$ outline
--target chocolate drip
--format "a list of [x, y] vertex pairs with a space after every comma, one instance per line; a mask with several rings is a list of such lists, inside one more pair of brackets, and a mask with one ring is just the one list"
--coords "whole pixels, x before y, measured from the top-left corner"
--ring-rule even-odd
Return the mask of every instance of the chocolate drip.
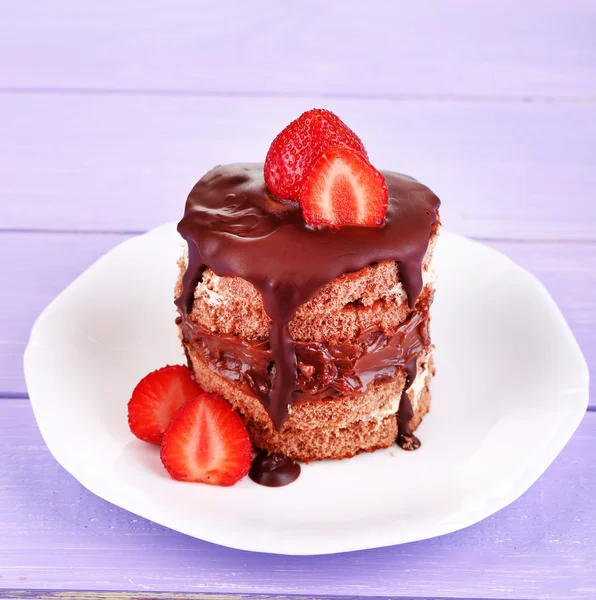
[[410, 308], [414, 308], [417, 299], [423, 288], [422, 268], [423, 254], [418, 261], [414, 260], [406, 261], [397, 261], [400, 277], [406, 291]]
[[266, 403], [266, 407], [271, 417], [274, 427], [279, 430], [288, 416], [288, 406], [292, 401], [297, 385], [297, 362], [294, 344], [289, 332], [288, 323], [280, 323], [272, 322], [269, 329], [270, 333], [269, 341], [272, 354], [274, 358], [274, 370], [272, 377], [271, 392]]
[[398, 434], [397, 443], [402, 449], [410, 451], [418, 449], [421, 445], [420, 441], [411, 431], [410, 423], [414, 414], [410, 399], [407, 391], [411, 386], [416, 376], [417, 370], [417, 357], [413, 357], [405, 366], [406, 374], [406, 384], [402, 393], [397, 417], [398, 421]]
[[394, 260], [398, 262], [401, 279], [411, 307], [414, 307], [422, 289], [422, 261], [437, 219], [438, 199], [429, 189], [412, 178], [392, 172], [384, 172], [389, 194], [389, 206], [385, 225], [379, 228], [347, 227], [337, 230], [314, 230], [305, 224], [300, 207], [294, 203], [274, 199], [265, 188], [262, 163], [217, 167], [202, 178], [190, 193], [178, 231], [188, 243], [189, 251], [188, 267], [183, 278], [182, 292], [176, 302], [185, 323], [191, 313], [195, 289], [207, 266], [218, 276], [240, 277], [252, 283], [262, 295], [265, 308], [271, 320], [270, 341], [273, 358], [273, 381], [268, 395], [259, 394], [276, 427], [280, 429], [288, 413], [288, 407], [295, 399], [298, 377], [295, 345], [289, 334], [288, 325], [300, 305], [308, 301], [325, 285], [342, 274], [357, 271], [375, 262]]
[[202, 260], [201, 253], [198, 246], [198, 241], [188, 237], [187, 241], [188, 245], [188, 267], [183, 275], [182, 284], [182, 291], [180, 296], [175, 302], [181, 312], [183, 321], [192, 310], [193, 299], [196, 288], [202, 277], [204, 271], [207, 266]]
[[253, 460], [249, 473], [249, 477], [258, 484], [270, 487], [279, 487], [287, 485], [296, 480], [300, 474], [301, 468], [299, 464], [292, 460], [280, 454], [267, 454], [267, 452], [260, 452]]

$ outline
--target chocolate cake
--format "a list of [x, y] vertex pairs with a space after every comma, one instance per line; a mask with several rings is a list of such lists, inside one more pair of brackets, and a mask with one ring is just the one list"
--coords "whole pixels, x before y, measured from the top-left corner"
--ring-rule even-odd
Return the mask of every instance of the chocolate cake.
[[262, 164], [237, 164], [217, 167], [204, 176], [191, 191], [178, 230], [189, 248], [179, 260], [180, 276], [175, 289], [182, 343], [195, 379], [206, 391], [220, 394], [240, 413], [255, 448], [301, 461], [350, 457], [360, 452], [389, 447], [396, 442], [409, 451], [421, 445], [414, 433], [431, 404], [430, 382], [434, 373], [428, 316], [434, 295], [432, 257], [439, 226], [439, 200], [427, 187], [405, 175], [382, 170], [388, 197], [386, 218], [380, 227], [315, 228], [306, 223], [299, 203], [272, 196], [265, 183]]

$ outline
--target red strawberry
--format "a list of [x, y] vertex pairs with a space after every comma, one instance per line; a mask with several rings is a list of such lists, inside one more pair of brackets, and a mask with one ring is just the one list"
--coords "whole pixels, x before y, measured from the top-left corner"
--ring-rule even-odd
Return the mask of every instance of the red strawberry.
[[232, 485], [244, 477], [250, 469], [252, 448], [247, 431], [240, 417], [224, 399], [212, 394], [204, 393], [185, 404], [174, 417], [163, 438], [161, 453], [161, 460], [172, 478], [184, 481], [196, 481], [214, 485], [227, 486]]
[[361, 154], [342, 146], [336, 146], [327, 151], [316, 161], [304, 183], [300, 198], [300, 202], [305, 220], [312, 227], [328, 227], [335, 228], [346, 225], [377, 226], [381, 225], [386, 217], [388, 205], [388, 193], [384, 178]]
[[343, 145], [361, 153], [366, 159], [367, 153], [360, 139], [332, 112], [321, 109], [314, 109], [304, 113], [297, 119], [288, 125], [273, 141], [267, 154], [264, 167], [264, 176], [267, 187], [271, 193], [279, 198], [298, 200], [304, 179], [308, 174], [313, 164], [326, 149], [333, 145]]
[[159, 445], [163, 435], [172, 418], [179, 408], [188, 400], [195, 397], [203, 392], [202, 388], [192, 379], [190, 371], [186, 366], [176, 365], [162, 368], [150, 373], [141, 380], [135, 388], [128, 404], [128, 420], [131, 431], [135, 436], [144, 441]]

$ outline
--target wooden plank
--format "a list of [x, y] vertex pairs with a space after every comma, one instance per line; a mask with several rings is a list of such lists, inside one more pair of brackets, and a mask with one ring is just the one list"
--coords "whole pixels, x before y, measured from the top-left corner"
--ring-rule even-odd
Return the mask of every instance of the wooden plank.
[[595, 51], [596, 6], [588, 0], [569, 2], [514, 1], [422, 0], [417, 2], [345, 1], [280, 3], [273, 0], [262, 1], [256, 6], [236, 2], [148, 1], [141, 6], [135, 1], [90, 3], [62, 0], [50, 4], [26, 0], [4, 4], [0, 21], [0, 86], [9, 87], [250, 92], [261, 94], [312, 94], [470, 96], [583, 97], [596, 95], [596, 56]]
[[[109, 248], [125, 240], [127, 236], [113, 235], [25, 233], [0, 233], [0, 280], [9, 292], [0, 296], [0, 393], [12, 395], [27, 393], [22, 371], [22, 355], [34, 320], [44, 307], [72, 280]], [[596, 262], [596, 244], [585, 244], [492, 242], [491, 245], [502, 251], [542, 279], [561, 308], [584, 351], [593, 376], [596, 372], [596, 272], [593, 267]], [[591, 405], [596, 407], [596, 394], [592, 393]]]
[[[58, 590], [50, 592], [35, 590], [0, 590], [6, 600], [62, 600], [66, 597], [70, 600], [139, 600], [139, 594], [128, 592], [101, 592]], [[143, 592], [141, 600], [287, 600], [312, 600], [312, 596], [305, 596], [278, 594], [245, 594], [175, 593]], [[323, 596], [317, 595], [317, 600], [337, 600], [337, 596]], [[361, 600], [364, 596], [342, 596], [342, 600]], [[381, 597], [365, 596], [366, 600], [387, 600], [387, 596]], [[396, 600], [414, 600], [410, 598], [402, 598]]]
[[407, 172], [429, 185], [443, 199], [443, 222], [453, 231], [478, 238], [596, 240], [596, 203], [591, 199], [596, 185], [596, 105], [410, 102], [301, 99], [226, 98], [164, 98], [93, 96], [44, 96], [0, 95], [0, 181], [0, 228], [140, 231], [181, 216], [186, 195], [203, 173], [217, 163], [262, 161], [272, 139], [284, 125], [308, 108], [322, 103], [338, 113], [362, 136], [375, 166]]
[[475, 526], [443, 537], [402, 546], [346, 554], [311, 557], [288, 557], [235, 551], [184, 536], [147, 521], [94, 497], [57, 465], [42, 442], [27, 400], [0, 400], [0, 521], [2, 525], [0, 551], [0, 589], [118, 591], [145, 593], [157, 592], [327, 596], [378, 596], [390, 598], [457, 598], [592, 599], [596, 594], [596, 496], [592, 492], [596, 482], [596, 413], [587, 413], [579, 429], [561, 455], [534, 486], [519, 501]]
[[6, 234], [0, 234], [0, 280], [3, 292], [0, 297], [0, 392], [11, 395], [22, 395], [26, 393], [22, 364], [22, 358], [31, 328], [36, 318], [46, 305], [65, 287], [106, 251], [124, 240], [126, 236], [114, 235]]

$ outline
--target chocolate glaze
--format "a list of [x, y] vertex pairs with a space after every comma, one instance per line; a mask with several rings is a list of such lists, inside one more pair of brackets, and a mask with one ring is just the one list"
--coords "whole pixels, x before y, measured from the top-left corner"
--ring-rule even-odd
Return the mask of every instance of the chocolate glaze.
[[262, 295], [265, 309], [270, 317], [270, 349], [272, 354], [271, 389], [259, 397], [268, 411], [275, 427], [279, 429], [287, 418], [289, 405], [295, 400], [299, 377], [296, 347], [289, 334], [288, 325], [300, 305], [308, 301], [325, 285], [342, 274], [357, 271], [373, 263], [389, 260], [397, 261], [401, 278], [410, 306], [414, 307], [422, 289], [422, 263], [437, 217], [439, 199], [425, 186], [408, 176], [384, 171], [389, 197], [388, 214], [384, 225], [378, 228], [346, 227], [336, 230], [315, 230], [304, 222], [300, 208], [296, 203], [275, 199], [267, 191], [263, 176], [263, 164], [220, 165], [208, 173], [195, 185], [188, 198], [184, 216], [177, 229], [188, 244], [189, 260], [182, 284], [182, 292], [176, 302], [184, 322], [188, 321], [196, 287], [206, 266], [219, 276], [238, 276], [252, 283]]
[[269, 454], [263, 451], [256, 456], [253, 461], [249, 473], [249, 477], [258, 484], [270, 487], [279, 487], [287, 485], [296, 480], [300, 474], [301, 468], [299, 464], [285, 456], [278, 454]]

